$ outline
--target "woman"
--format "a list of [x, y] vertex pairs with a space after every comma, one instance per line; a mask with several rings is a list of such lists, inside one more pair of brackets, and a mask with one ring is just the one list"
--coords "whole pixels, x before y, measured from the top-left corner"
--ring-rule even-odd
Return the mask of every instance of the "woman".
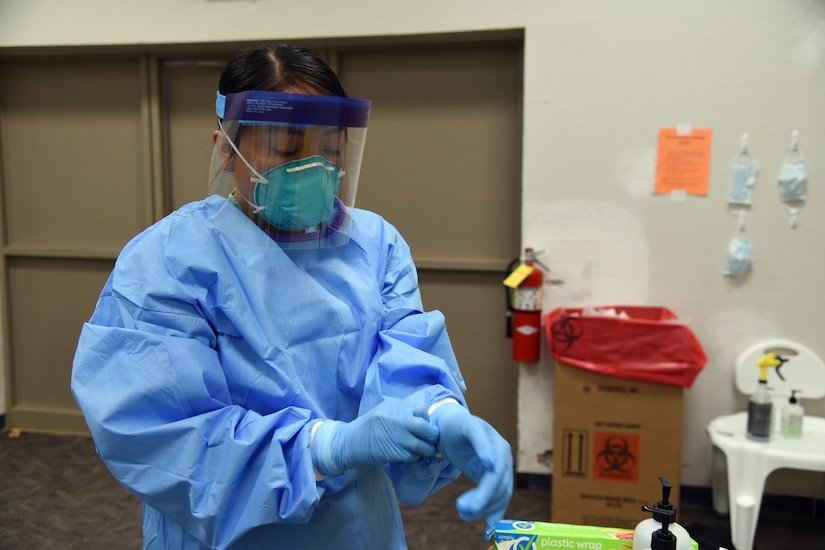
[[242, 52], [227, 64], [219, 83], [210, 198], [186, 205], [138, 235], [122, 251], [89, 322], [84, 325], [73, 365], [72, 388], [104, 461], [115, 477], [144, 503], [144, 548], [318, 548], [389, 549], [406, 547], [397, 499], [414, 506], [463, 473], [479, 485], [457, 499], [458, 512], [465, 521], [485, 517], [489, 528], [502, 518], [512, 492], [512, 459], [509, 445], [488, 423], [470, 414], [463, 398], [465, 387], [440, 312], [423, 312], [410, 249], [395, 229], [376, 214], [353, 208], [370, 102], [348, 98], [333, 70], [306, 49], [274, 44]]

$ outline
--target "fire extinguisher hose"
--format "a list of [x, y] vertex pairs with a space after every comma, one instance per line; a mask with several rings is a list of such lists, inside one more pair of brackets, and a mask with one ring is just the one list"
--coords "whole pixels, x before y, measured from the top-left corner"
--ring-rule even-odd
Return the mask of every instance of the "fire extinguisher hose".
[[[512, 315], [513, 309], [511, 289], [505, 286], [506, 316], [506, 322], [505, 333], [507, 338], [513, 338], [513, 326]], [[506, 272], [505, 277], [510, 275], [521, 263], [521, 258], [515, 258], [508, 266]]]

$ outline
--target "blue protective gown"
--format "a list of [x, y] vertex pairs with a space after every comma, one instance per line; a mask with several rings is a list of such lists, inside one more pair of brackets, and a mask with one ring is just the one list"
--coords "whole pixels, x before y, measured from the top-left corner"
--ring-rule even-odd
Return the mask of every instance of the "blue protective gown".
[[318, 250], [287, 250], [261, 245], [260, 230], [226, 199], [214, 196], [181, 208], [136, 237], [124, 248], [80, 337], [72, 372], [72, 391], [83, 412], [100, 455], [114, 476], [143, 502], [145, 549], [406, 548], [397, 499], [412, 506], [459, 476], [458, 470], [439, 457], [348, 472], [317, 481], [309, 452], [310, 428], [321, 419], [352, 420], [388, 396], [401, 397], [422, 391], [430, 402], [449, 396], [463, 402], [465, 388], [440, 312], [423, 312], [410, 250], [397, 231], [377, 215], [356, 209], [347, 246]]

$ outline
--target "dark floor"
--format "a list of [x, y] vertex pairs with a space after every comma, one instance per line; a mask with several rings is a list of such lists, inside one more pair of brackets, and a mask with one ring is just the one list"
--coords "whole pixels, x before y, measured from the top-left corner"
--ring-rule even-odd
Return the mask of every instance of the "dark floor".
[[[0, 550], [138, 550], [142, 548], [139, 503], [113, 480], [95, 453], [90, 438], [54, 436], [24, 433], [11, 438], [9, 432], [0, 432]], [[464, 523], [457, 516], [454, 504], [456, 497], [472, 485], [461, 478], [417, 508], [402, 508], [410, 550], [464, 549], [487, 549], [488, 543], [483, 540], [483, 522]], [[756, 536], [756, 550], [825, 549], [825, 507], [821, 501], [766, 496]], [[679, 521], [700, 544], [700, 548], [731, 547], [727, 519], [718, 517], [711, 509], [709, 491], [683, 489]], [[511, 519], [549, 521], [550, 493], [545, 478], [521, 478], [506, 515]]]

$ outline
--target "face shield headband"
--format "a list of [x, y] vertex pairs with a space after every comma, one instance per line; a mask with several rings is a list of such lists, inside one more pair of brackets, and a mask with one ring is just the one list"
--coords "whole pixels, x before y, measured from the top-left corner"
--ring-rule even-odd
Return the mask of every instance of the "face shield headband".
[[344, 244], [348, 238], [370, 106], [368, 100], [306, 94], [254, 91], [216, 96], [216, 107], [221, 133], [216, 140], [210, 172], [210, 193], [228, 196], [263, 230], [283, 247], [320, 248]]

